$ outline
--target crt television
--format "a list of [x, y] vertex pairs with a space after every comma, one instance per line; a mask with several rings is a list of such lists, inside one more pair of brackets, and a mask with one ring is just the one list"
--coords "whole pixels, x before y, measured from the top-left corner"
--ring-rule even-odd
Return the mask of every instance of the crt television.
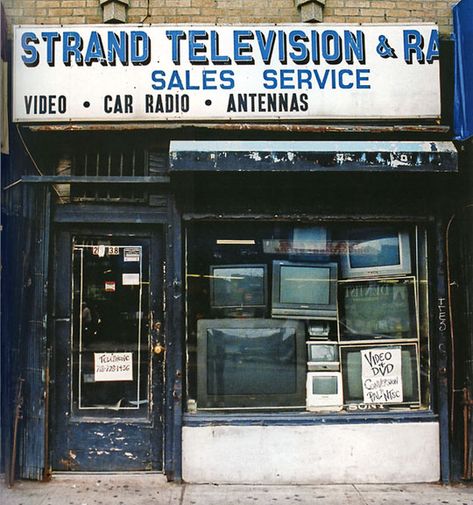
[[267, 267], [263, 264], [257, 264], [249, 265], [243, 264], [241, 265], [214, 265], [210, 266], [210, 303], [211, 309], [265, 309], [267, 305]]
[[273, 264], [272, 293], [272, 305], [271, 316], [277, 318], [324, 319], [336, 320], [337, 315], [337, 275], [338, 267], [337, 263], [330, 263], [294, 262], [282, 260], [275, 260]]
[[252, 409], [304, 407], [305, 401], [305, 376], [306, 370], [305, 347], [305, 328], [302, 322], [290, 320], [253, 319], [231, 319], [197, 320], [197, 406], [199, 410], [212, 409]]
[[308, 371], [338, 371], [340, 366], [339, 361], [338, 343], [325, 341], [306, 341], [308, 358], [307, 363]]
[[[372, 349], [376, 349], [376, 346], [341, 346], [340, 352], [341, 356], [341, 364], [343, 376], [343, 382], [344, 400], [345, 404], [360, 404], [364, 403], [362, 376], [362, 371], [361, 350]], [[420, 402], [419, 379], [419, 372], [417, 352], [417, 343], [388, 346], [383, 345], [379, 348], [386, 349], [401, 349], [401, 369], [403, 401], [398, 403], [418, 406]]]
[[417, 338], [416, 284], [414, 276], [404, 278], [384, 278], [376, 280], [365, 280], [341, 282], [339, 286], [340, 338], [342, 340], [391, 339], [409, 339]]
[[343, 405], [343, 388], [341, 374], [340, 372], [308, 372], [306, 383], [306, 409], [310, 411], [342, 410]]
[[411, 258], [409, 234], [407, 231], [400, 231], [396, 229], [383, 227], [363, 227], [350, 230], [346, 241], [346, 246], [341, 256], [341, 277], [347, 279], [399, 275], [406, 275], [411, 273]]

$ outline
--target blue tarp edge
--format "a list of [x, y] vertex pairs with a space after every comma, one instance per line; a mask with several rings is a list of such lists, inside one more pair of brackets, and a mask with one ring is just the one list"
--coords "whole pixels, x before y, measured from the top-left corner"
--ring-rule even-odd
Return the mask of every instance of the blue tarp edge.
[[455, 139], [463, 141], [473, 137], [473, 0], [462, 0], [453, 7], [454, 40], [455, 44], [455, 75], [454, 98], [454, 129]]

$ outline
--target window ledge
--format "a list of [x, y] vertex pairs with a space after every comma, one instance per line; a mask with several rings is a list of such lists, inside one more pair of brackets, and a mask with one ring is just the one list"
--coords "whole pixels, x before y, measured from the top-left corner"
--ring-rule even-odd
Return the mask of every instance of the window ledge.
[[316, 414], [308, 412], [262, 413], [208, 413], [184, 414], [183, 425], [190, 427], [223, 425], [230, 426], [266, 426], [344, 424], [400, 423], [413, 422], [432, 422], [438, 420], [438, 416], [429, 410], [413, 410], [398, 412], [360, 412]]

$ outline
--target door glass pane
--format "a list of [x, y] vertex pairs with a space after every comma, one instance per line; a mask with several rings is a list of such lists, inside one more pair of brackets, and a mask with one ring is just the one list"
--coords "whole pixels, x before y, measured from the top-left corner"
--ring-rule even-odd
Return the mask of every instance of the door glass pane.
[[135, 415], [142, 416], [147, 413], [149, 402], [149, 353], [150, 349], [148, 320], [149, 306], [149, 248], [147, 242], [122, 238], [91, 238], [77, 237], [73, 245], [73, 273], [72, 402], [73, 412], [82, 415]]

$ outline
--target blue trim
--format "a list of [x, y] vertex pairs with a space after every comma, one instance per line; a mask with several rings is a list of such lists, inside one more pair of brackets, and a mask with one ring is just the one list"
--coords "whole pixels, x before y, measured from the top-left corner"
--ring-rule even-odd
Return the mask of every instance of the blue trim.
[[243, 414], [214, 414], [208, 413], [184, 414], [183, 421], [184, 426], [189, 427], [218, 426], [274, 426], [325, 425], [330, 424], [334, 425], [359, 424], [409, 423], [416, 422], [437, 422], [439, 417], [430, 411], [402, 412], [381, 412], [368, 414], [364, 412], [337, 413], [322, 415], [316, 415], [305, 412], [297, 413], [293, 412], [289, 413]]

